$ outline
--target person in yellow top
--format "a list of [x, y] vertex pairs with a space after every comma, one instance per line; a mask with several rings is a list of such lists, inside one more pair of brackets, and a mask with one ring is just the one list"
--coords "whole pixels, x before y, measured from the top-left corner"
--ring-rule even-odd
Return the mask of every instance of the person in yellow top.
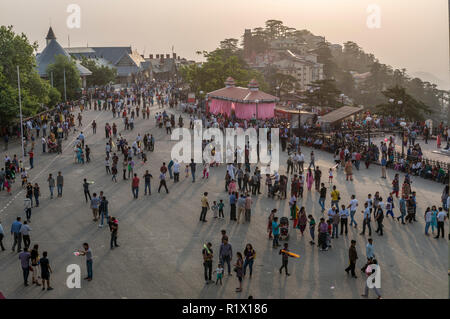
[[207, 211], [210, 207], [209, 206], [208, 197], [207, 199], [208, 192], [204, 192], [204, 196], [201, 198], [202, 208], [200, 217], [200, 221], [205, 222], [206, 222], [206, 215]]
[[340, 193], [336, 188], [335, 184], [333, 187], [333, 190], [331, 192], [331, 206], [336, 205], [336, 207], [339, 211], [339, 207]]

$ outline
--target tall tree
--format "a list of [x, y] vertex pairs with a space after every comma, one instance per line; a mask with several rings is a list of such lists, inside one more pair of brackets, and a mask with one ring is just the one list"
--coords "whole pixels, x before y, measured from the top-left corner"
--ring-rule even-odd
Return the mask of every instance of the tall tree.
[[75, 61], [63, 55], [57, 55], [55, 58], [55, 62], [47, 67], [47, 73], [50, 78], [50, 74], [53, 73], [53, 77], [54, 87], [58, 89], [58, 90], [63, 98], [65, 93], [64, 86], [64, 74], [65, 72], [66, 86], [66, 92], [68, 100], [75, 99], [78, 97], [81, 91], [81, 80], [79, 72], [76, 66]]
[[[424, 120], [426, 114], [431, 114], [431, 110], [426, 104], [421, 101], [417, 100], [410, 95], [406, 91], [404, 87], [396, 86], [382, 92], [387, 100], [385, 103], [377, 105], [376, 108], [377, 111], [383, 114], [393, 116], [399, 118], [403, 117], [408, 120]], [[401, 104], [397, 103], [401, 100]], [[390, 101], [392, 98], [393, 102]]]
[[317, 80], [310, 84], [311, 89], [306, 91], [306, 101], [309, 105], [313, 106], [330, 107], [334, 108], [342, 105], [339, 100], [339, 96], [341, 91], [336, 88], [336, 81], [331, 79]]
[[1, 94], [0, 103], [0, 121], [4, 124], [17, 120], [19, 112], [18, 81], [17, 66], [19, 66], [20, 74], [22, 104], [23, 108], [23, 114], [26, 116], [31, 116], [42, 110], [42, 106], [52, 106], [59, 102], [59, 96], [47, 81], [40, 78], [36, 70], [36, 62], [34, 52], [37, 48], [37, 43], [30, 43], [25, 34], [16, 34], [13, 30], [12, 26], [0, 26], [0, 90]]
[[98, 86], [102, 86], [106, 85], [111, 82], [114, 82], [117, 76], [117, 70], [103, 65], [98, 65], [95, 59], [89, 59], [83, 56], [81, 64], [92, 72], [91, 76], [87, 77], [87, 87]]

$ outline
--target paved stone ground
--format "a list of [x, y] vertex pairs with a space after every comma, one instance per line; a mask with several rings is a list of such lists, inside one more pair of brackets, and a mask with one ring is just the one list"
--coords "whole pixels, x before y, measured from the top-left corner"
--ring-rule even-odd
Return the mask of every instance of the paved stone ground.
[[[446, 141], [441, 143], [441, 147], [439, 150], [437, 147], [436, 139], [432, 140], [429, 140], [426, 145], [424, 139], [420, 138], [416, 140], [416, 143], [419, 143], [425, 158], [432, 160], [450, 163], [450, 156], [440, 153], [434, 153], [437, 151], [442, 151], [446, 145]], [[387, 134], [383, 137], [377, 137], [371, 140], [377, 145], [380, 145], [380, 141], [384, 141], [385, 138], [389, 139], [390, 135], [391, 134]], [[397, 133], [395, 136], [396, 147], [396, 151], [401, 153], [402, 149], [401, 142]], [[407, 152], [407, 146], [404, 149], [405, 155]]]
[[[136, 168], [141, 177], [147, 168], [155, 177], [151, 196], [144, 197], [142, 184], [139, 199], [133, 200], [129, 181], [112, 182], [104, 167], [104, 123], [114, 121], [110, 112], [87, 111], [83, 113], [86, 127], [94, 118], [98, 124], [98, 132], [93, 136], [91, 129], [86, 129], [87, 143], [91, 146], [93, 162], [85, 165], [75, 164], [72, 148], [66, 144], [62, 156], [40, 154], [40, 148], [36, 150], [35, 168], [31, 173], [32, 179], [41, 185], [41, 206], [33, 211], [32, 224], [32, 243], [39, 243], [41, 252], [47, 249], [54, 272], [51, 279], [54, 291], [45, 293], [37, 287], [24, 287], [17, 253], [11, 253], [12, 240], [8, 233], [12, 222], [18, 214], [22, 216], [24, 192], [20, 191], [20, 182], [14, 185], [13, 195], [8, 197], [5, 192], [0, 192], [0, 218], [7, 234], [4, 242], [8, 249], [0, 254], [0, 291], [8, 298], [247, 298], [250, 294], [257, 298], [361, 298], [365, 283], [361, 273], [356, 280], [348, 277], [344, 271], [348, 261], [348, 249], [351, 239], [357, 239], [358, 267], [365, 261], [366, 237], [359, 235], [360, 229], [350, 229], [349, 235], [333, 240], [331, 249], [325, 253], [310, 245], [308, 233], [303, 239], [298, 231], [290, 230], [290, 250], [301, 255], [300, 259], [291, 259], [289, 263], [290, 277], [277, 273], [282, 260], [267, 237], [266, 228], [268, 212], [275, 207], [279, 209], [278, 216], [289, 216], [288, 202], [269, 199], [265, 194], [254, 199], [251, 224], [237, 224], [229, 221], [229, 205], [224, 189], [225, 165], [211, 169], [209, 181], [201, 180], [198, 168], [196, 184], [182, 174], [178, 185], [168, 180], [169, 194], [156, 192], [158, 169], [163, 161], [169, 162], [171, 138], [155, 126], [154, 120], [137, 119], [135, 131], [122, 132], [130, 141], [139, 133], [151, 132], [156, 137], [156, 151], [148, 154], [149, 161], [145, 166], [139, 163]], [[413, 187], [417, 192], [419, 222], [405, 226], [391, 220], [385, 220], [385, 237], [374, 236], [375, 253], [382, 269], [382, 293], [384, 298], [448, 298], [447, 270], [448, 266], [448, 241], [424, 236], [423, 210], [428, 206], [439, 205], [443, 185], [415, 177]], [[215, 254], [213, 266], [217, 265], [221, 229], [227, 229], [234, 251], [243, 250], [246, 243], [252, 243], [257, 253], [252, 279], [244, 278], [242, 294], [234, 292], [238, 284], [236, 277], [225, 276], [222, 286], [204, 285], [201, 250], [204, 243], [211, 240]], [[342, 172], [337, 173], [335, 180], [344, 203], [348, 203], [351, 194], [355, 193], [361, 204], [368, 193], [379, 191], [385, 199], [390, 189], [394, 171], [389, 171], [388, 180], [380, 179], [380, 167], [373, 166], [368, 170], [355, 171], [355, 182], [346, 182]], [[82, 181], [85, 177], [96, 182], [91, 187], [91, 194], [103, 190], [109, 201], [110, 214], [117, 217], [120, 223], [119, 242], [121, 247], [111, 251], [109, 247], [109, 232], [107, 228], [99, 229], [83, 196]], [[86, 272], [84, 258], [72, 255], [84, 242], [90, 242], [94, 257], [94, 280], [90, 282], [82, 281], [82, 289], [70, 289], [66, 287], [66, 267], [70, 264], [80, 264], [83, 278]], [[210, 201], [224, 198], [226, 220], [214, 220], [208, 211], [207, 223], [199, 223], [201, 193], [208, 190]], [[56, 174], [60, 169], [65, 178], [63, 198], [50, 200], [46, 179], [49, 173]], [[305, 197], [301, 204], [318, 219], [321, 215], [317, 193], [305, 191]], [[317, 152], [317, 162], [325, 174], [334, 161], [329, 153]], [[11, 146], [9, 154], [20, 153], [19, 146]], [[362, 226], [362, 214], [357, 212], [358, 227]], [[123, 128], [122, 122], [116, 119], [120, 132]], [[282, 154], [282, 164], [286, 159], [286, 154]], [[305, 154], [309, 154], [310, 149], [304, 149]]]

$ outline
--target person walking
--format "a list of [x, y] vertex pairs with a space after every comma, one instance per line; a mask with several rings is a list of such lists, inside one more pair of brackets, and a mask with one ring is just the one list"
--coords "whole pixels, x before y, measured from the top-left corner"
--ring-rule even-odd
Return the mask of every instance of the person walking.
[[28, 248], [24, 248], [24, 251], [19, 254], [19, 259], [21, 264], [22, 272], [23, 272], [24, 286], [28, 286], [28, 280], [30, 269], [30, 263], [31, 255], [28, 251]]
[[349, 213], [348, 209], [346, 209], [345, 205], [341, 205], [341, 210], [339, 211], [340, 223], [340, 234], [342, 237], [345, 227], [345, 235], [349, 234], [348, 233], [348, 218], [350, 214]]
[[245, 258], [243, 268], [243, 274], [245, 277], [247, 267], [248, 265], [250, 273], [249, 274], [250, 278], [252, 277], [252, 273], [254, 261], [255, 255], [256, 257], [256, 253], [255, 251], [250, 243], [248, 243], [244, 251], [244, 256]]
[[364, 273], [367, 267], [372, 261], [375, 257], [374, 253], [373, 240], [374, 239], [370, 238], [369, 237], [368, 242], [366, 245], [366, 257], [367, 261], [365, 265], [361, 268], [361, 272], [363, 272]]
[[91, 200], [91, 205], [90, 205], [92, 210], [93, 216], [93, 220], [94, 222], [98, 221], [98, 215], [100, 202], [100, 198], [98, 198], [96, 193], [93, 193], [93, 197]]
[[166, 183], [166, 177], [165, 173], [161, 172], [159, 177], [160, 179], [160, 185], [159, 183], [158, 193], [160, 193], [161, 187], [164, 187], [166, 191], [166, 193], [169, 193]]
[[447, 215], [444, 211], [442, 207], [439, 207], [439, 212], [437, 215], [437, 227], [438, 233], [437, 231], [437, 236], [433, 238], [435, 238], [438, 239], [441, 233], [443, 239], [444, 237], [444, 223], [447, 217]]
[[133, 177], [131, 185], [132, 187], [132, 191], [134, 199], [136, 199], [138, 198], [139, 186], [139, 181], [140, 183], [139, 177], [138, 179], [136, 172]]
[[273, 217], [272, 225], [273, 241], [273, 248], [276, 248], [280, 246], [279, 242], [280, 230], [280, 225], [278, 222], [278, 217]]
[[88, 276], [84, 278], [85, 280], [90, 281], [93, 279], [93, 260], [92, 251], [88, 243], [83, 243], [83, 250], [78, 250], [81, 256], [86, 256], [87, 275]]
[[35, 207], [39, 207], [39, 196], [41, 195], [40, 193], [40, 189], [38, 183], [35, 183], [34, 187], [33, 188], [33, 193], [35, 200]]
[[320, 193], [319, 202], [320, 207], [321, 205], [322, 213], [325, 211], [325, 206], [326, 194], [327, 190], [324, 183], [321, 183]]
[[[357, 228], [357, 223], [354, 218], [358, 205], [358, 200], [356, 200], [356, 196], [353, 194], [351, 197], [351, 199], [349, 205], [348, 204], [347, 209], [350, 209], [350, 217], [351, 219], [350, 224], [350, 228], [354, 223], [355, 228]], [[342, 228], [341, 229], [342, 231]]]
[[31, 227], [28, 225], [27, 221], [24, 221], [20, 229], [20, 231], [22, 238], [24, 246], [24, 248], [28, 249], [30, 245], [31, 241], [30, 236]]
[[3, 240], [5, 236], [4, 230], [0, 220], [0, 247], [1, 251], [5, 251], [4, 245], [3, 244]]
[[153, 178], [153, 177], [149, 172], [147, 169], [145, 173], [143, 176], [145, 184], [144, 193], [145, 191], [144, 195], [147, 195], [147, 188], [148, 190], [148, 194], [151, 195], [151, 178]]
[[310, 244], [313, 245], [315, 244], [315, 229], [316, 223], [314, 217], [312, 215], [308, 215], [309, 224], [309, 228], [311, 239]]
[[50, 291], [54, 289], [50, 286], [50, 274], [52, 273], [52, 269], [49, 262], [47, 250], [43, 252], [43, 258], [39, 259], [41, 271], [42, 287], [43, 292], [46, 288], [47, 285], [47, 291]]
[[363, 222], [363, 228], [361, 233], [359, 234], [361, 235], [365, 235], [365, 230], [367, 225], [369, 232], [369, 236], [371, 236], [371, 212], [368, 204], [366, 201], [365, 205], [365, 209], [366, 210], [362, 211], [364, 217]]
[[358, 258], [357, 252], [356, 249], [356, 242], [355, 240], [351, 240], [351, 245], [349, 249], [349, 265], [345, 270], [348, 275], [351, 270], [351, 274], [352, 278], [357, 278], [356, 274], [355, 273], [356, 262]]
[[48, 182], [50, 193], [50, 197], [52, 200], [53, 196], [53, 192], [55, 185], [55, 180], [52, 176], [52, 174], [49, 174], [49, 176], [47, 180]]
[[281, 274], [284, 267], [286, 276], [290, 276], [290, 275], [288, 271], [288, 262], [289, 256], [288, 251], [289, 253], [288, 244], [289, 243], [284, 243], [284, 248], [279, 250], [279, 255], [282, 255], [282, 265], [279, 270], [280, 275]]
[[381, 236], [383, 236], [383, 226], [384, 214], [380, 204], [379, 203], [377, 209], [376, 207], [375, 219], [377, 223], [377, 227], [376, 232], [377, 233]]
[[204, 247], [202, 251], [203, 260], [204, 272], [205, 284], [209, 284], [212, 280], [211, 278], [212, 274], [212, 268], [213, 254], [212, 245], [209, 241]]
[[62, 197], [63, 187], [64, 182], [64, 178], [59, 170], [56, 181], [57, 187], [57, 189], [58, 197]]
[[109, 203], [105, 196], [101, 196], [100, 201], [99, 208], [100, 222], [99, 227], [102, 228], [104, 224], [104, 219], [108, 222], [109, 222], [108, 209], [108, 203]]
[[[210, 207], [207, 196], [208, 196], [208, 192], [204, 192], [203, 196], [201, 199], [201, 212], [199, 221], [206, 222], [207, 222], [206, 218], [207, 210], [211, 208]], [[212, 268], [212, 265], [211, 266]]]
[[235, 221], [237, 220], [236, 215], [236, 201], [237, 203], [236, 192], [235, 194], [234, 192], [229, 195], [230, 207], [230, 219], [231, 221]]
[[245, 220], [246, 222], [250, 222], [251, 218], [251, 206], [253, 202], [251, 197], [249, 193], [247, 193], [245, 199]]
[[[375, 267], [379, 267], [378, 266], [376, 259], [374, 259], [369, 263], [371, 264], [367, 265], [365, 272], [367, 276], [368, 277], [372, 276], [372, 274], [376, 271], [375, 268]], [[366, 279], [365, 284], [365, 290], [364, 294], [360, 295], [363, 297], [368, 297], [369, 287]], [[377, 299], [382, 299], [381, 294], [376, 286], [374, 284], [373, 288], [377, 296]], [[376, 282], [375, 281], [375, 279], [373, 279], [372, 283]]]
[[110, 243], [110, 248], [111, 250], [115, 248], [113, 247], [121, 247], [117, 244], [118, 232], [118, 227], [119, 229], [118, 221], [116, 218], [116, 217], [111, 216], [108, 222], [111, 234]]
[[40, 265], [40, 261], [39, 250], [38, 252], [39, 247], [36, 243], [30, 253], [31, 269], [30, 269], [32, 272], [32, 284], [37, 284], [35, 285], [39, 286], [41, 285], [38, 280], [38, 266]]
[[89, 184], [86, 179], [86, 177], [83, 181], [83, 188], [84, 194], [86, 201], [87, 204], [88, 200], [88, 196], [90, 201], [91, 199], [91, 197], [89, 189]]
[[193, 184], [195, 182], [195, 178], [196, 164], [194, 161], [194, 159], [191, 159], [191, 163], [189, 164], [190, 166], [192, 176], [192, 180]]
[[225, 263], [227, 263], [228, 269], [228, 275], [231, 276], [231, 265], [230, 263], [232, 259], [232, 247], [230, 243], [229, 245], [228, 238], [224, 238], [221, 244], [219, 253], [220, 263], [225, 266]]
[[242, 290], [243, 271], [243, 263], [244, 263], [242, 254], [239, 252], [236, 253], [237, 258], [236, 262], [234, 265], [236, 273], [239, 283], [239, 287], [237, 289], [236, 287], [236, 292], [241, 292]]
[[21, 227], [22, 227], [21, 218], [22, 217], [18, 217], [17, 216], [16, 221], [13, 222], [11, 226], [11, 234], [13, 237], [13, 244], [12, 249], [13, 253], [17, 244], [18, 248], [17, 252], [21, 252], [22, 250], [22, 235], [20, 231]]

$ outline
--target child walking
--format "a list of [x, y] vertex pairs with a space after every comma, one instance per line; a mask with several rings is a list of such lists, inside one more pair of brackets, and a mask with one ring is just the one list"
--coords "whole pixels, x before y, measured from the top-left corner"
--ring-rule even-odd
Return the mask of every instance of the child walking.
[[213, 206], [212, 204], [211, 209], [213, 213], [213, 218], [217, 218], [218, 205], [217, 205], [216, 201], [213, 201]]
[[216, 286], [220, 280], [220, 285], [222, 285], [222, 280], [224, 269], [222, 265], [222, 264], [219, 263], [218, 266], [218, 268], [213, 272], [216, 273], [216, 284], [215, 282]]
[[218, 218], [220, 219], [224, 219], [224, 212], [223, 214], [224, 204], [222, 198], [218, 204], [218, 210], [219, 214]]
[[329, 170], [329, 184], [332, 184], [333, 182], [333, 170], [331, 167]]

